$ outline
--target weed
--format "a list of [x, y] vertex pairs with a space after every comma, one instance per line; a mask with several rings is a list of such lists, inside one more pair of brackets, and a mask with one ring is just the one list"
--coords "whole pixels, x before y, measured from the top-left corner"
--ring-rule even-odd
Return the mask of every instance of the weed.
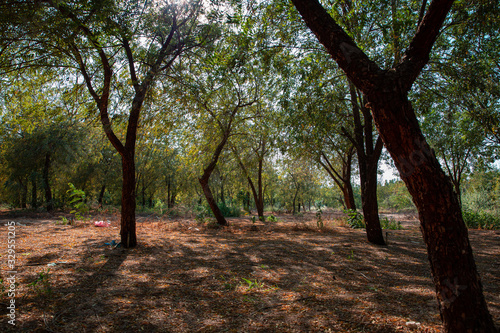
[[381, 228], [391, 230], [402, 230], [403, 228], [400, 222], [393, 219], [389, 220], [388, 218], [383, 218], [380, 220]]
[[49, 295], [52, 293], [52, 289], [50, 283], [50, 269], [47, 269], [46, 273], [45, 271], [39, 272], [37, 277], [34, 281], [29, 284], [28, 285], [28, 286], [33, 288], [35, 292], [39, 295]]
[[347, 259], [351, 260], [355, 260], [356, 259], [355, 257], [354, 252], [352, 249], [351, 252], [347, 257]]
[[266, 220], [267, 222], [271, 222], [273, 223], [278, 222], [278, 218], [273, 215], [268, 215], [270, 216], [267, 216]]
[[242, 283], [243, 285], [246, 284], [247, 290], [251, 290], [255, 288], [262, 288], [265, 286], [264, 283], [262, 283], [255, 279], [253, 281], [245, 278], [240, 278], [242, 279], [244, 283]]
[[70, 212], [72, 215], [73, 213], [76, 220], [83, 220], [83, 214], [87, 214], [90, 209], [86, 202], [86, 195], [84, 191], [76, 188], [72, 183], [68, 183], [70, 189], [66, 192], [69, 193], [70, 200], [69, 204], [74, 208]]
[[363, 215], [357, 212], [356, 210], [348, 209], [349, 210], [344, 210], [344, 213], [347, 214], [347, 224], [352, 228], [365, 228], [365, 225]]
[[317, 223], [317, 225], [319, 229], [323, 229], [324, 227], [324, 223], [322, 219], [322, 211], [320, 207], [316, 213]]

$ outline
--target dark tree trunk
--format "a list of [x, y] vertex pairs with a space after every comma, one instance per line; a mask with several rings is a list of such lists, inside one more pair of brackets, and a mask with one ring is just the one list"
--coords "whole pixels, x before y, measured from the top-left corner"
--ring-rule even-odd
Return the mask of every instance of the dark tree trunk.
[[263, 167], [263, 156], [259, 159], [258, 172], [258, 190], [257, 195], [255, 198], [255, 202], [258, 215], [261, 220], [264, 220], [264, 204], [263, 183], [262, 179]]
[[[450, 180], [442, 170], [433, 152], [426, 142], [420, 130], [410, 102], [404, 97], [399, 100], [397, 95], [385, 96], [381, 94], [369, 98], [373, 105], [373, 112], [381, 134], [409, 191], [418, 210], [422, 233], [426, 244], [441, 315], [446, 332], [460, 333], [473, 332], [497, 332], [483, 296], [481, 281], [477, 271], [468, 237], [468, 231], [463, 220], [458, 197]], [[399, 125], [397, 129], [387, 130], [396, 120]]]
[[31, 201], [31, 205], [33, 209], [37, 209], [38, 208], [37, 195], [37, 181], [35, 176], [32, 176], [31, 182], [32, 182]]
[[292, 0], [308, 25], [346, 74], [367, 97], [376, 125], [384, 143], [409, 191], [418, 210], [422, 233], [426, 245], [442, 321], [446, 333], [494, 333], [498, 332], [490, 315], [483, 295], [482, 286], [477, 270], [458, 199], [450, 180], [443, 171], [436, 157], [424, 138], [408, 96], [411, 86], [429, 59], [429, 54], [447, 14], [452, 6], [453, 0], [433, 0], [420, 23], [416, 33], [400, 62], [392, 70], [382, 70], [363, 53], [352, 40], [321, 6], [317, 0]]
[[228, 225], [228, 224], [222, 213], [219, 208], [213, 195], [209, 185], [209, 180], [217, 164], [220, 155], [223, 149], [227, 142], [230, 132], [230, 125], [223, 134], [223, 138], [216, 148], [209, 164], [204, 170], [202, 177], [199, 178], [199, 181], [208, 204], [211, 209], [213, 214], [217, 221], [218, 225]]
[[51, 157], [50, 153], [45, 154], [45, 159], [43, 173], [43, 182], [45, 195], [46, 203], [46, 208], [48, 212], [54, 211], [53, 210], [53, 203], [52, 194], [50, 186], [50, 181], [49, 177], [51, 162]]
[[122, 176], [123, 182], [122, 186], [121, 209], [121, 228], [120, 232], [121, 238], [121, 242], [125, 248], [132, 248], [137, 245], [136, 230], [136, 220], [135, 216], [136, 206], [136, 199], [135, 190], [136, 186], [135, 179], [135, 171], [134, 154], [132, 153], [122, 155]]
[[101, 207], [102, 209], [103, 203], [103, 199], [105, 192], [106, 186], [104, 185], [102, 185], [99, 195], [98, 200], [99, 207]]
[[354, 146], [351, 146], [345, 153], [340, 155], [342, 158], [342, 173], [340, 174], [334, 167], [325, 153], [321, 152], [318, 162], [327, 172], [335, 183], [342, 192], [343, 196], [342, 204], [345, 209], [352, 210], [356, 210], [356, 206], [354, 196], [351, 180], [352, 168], [352, 157], [354, 153]]
[[27, 196], [28, 190], [27, 179], [25, 183], [23, 180], [24, 179], [19, 179], [20, 187], [21, 185], [20, 198], [20, 208], [24, 209], [27, 208]]
[[211, 190], [209, 184], [209, 177], [204, 177], [206, 178], [200, 178], [199, 181], [203, 190], [203, 192], [211, 210], [219, 225], [228, 225], [228, 224], [225, 218], [219, 208], [214, 198]]
[[[379, 136], [374, 148], [373, 135], [373, 126], [372, 117], [369, 110], [365, 106], [360, 106], [361, 99], [351, 81], [349, 83], [354, 123], [354, 138], [350, 137], [355, 146], [358, 158], [359, 169], [361, 188], [361, 196], [363, 215], [366, 226], [367, 238], [370, 243], [381, 245], [385, 245], [382, 230], [378, 213], [377, 190], [377, 174], [378, 162], [383, 146], [382, 141]], [[364, 123], [362, 123], [360, 113], [363, 114]]]

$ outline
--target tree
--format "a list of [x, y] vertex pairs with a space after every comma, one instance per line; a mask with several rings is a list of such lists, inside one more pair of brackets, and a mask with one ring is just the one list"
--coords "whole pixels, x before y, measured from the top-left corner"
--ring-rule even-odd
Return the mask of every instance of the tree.
[[292, 0], [308, 26], [357, 88], [361, 90], [367, 99], [366, 106], [371, 109], [372, 116], [382, 139], [410, 193], [419, 212], [421, 228], [426, 244], [444, 328], [448, 332], [497, 332], [483, 296], [481, 283], [474, 260], [458, 199], [450, 181], [441, 168], [437, 159], [424, 138], [408, 95], [414, 82], [429, 59], [429, 54], [450, 9], [454, 1], [448, 0], [435, 0], [431, 2], [425, 14], [418, 23], [418, 28], [406, 51], [399, 61], [390, 70], [383, 70], [362, 51], [353, 40], [334, 20], [316, 0]]
[[[50, 60], [52, 66], [61, 66], [60, 61], [70, 68], [76, 68], [97, 108], [104, 131], [108, 139], [122, 158], [121, 241], [124, 247], [135, 247], [137, 243], [135, 219], [136, 199], [135, 159], [136, 143], [139, 120], [144, 101], [160, 73], [166, 73], [183, 52], [201, 45], [209, 38], [210, 30], [198, 25], [198, 17], [202, 7], [198, 2], [177, 4], [143, 2], [85, 1], [64, 2], [48, 0], [37, 4], [29, 2], [36, 9], [33, 22], [20, 21], [18, 32], [23, 33], [22, 29], [27, 29], [28, 42], [27, 46], [34, 46], [44, 61], [31, 60], [31, 54], [26, 54], [27, 64], [42, 66]], [[124, 138], [120, 139], [112, 125], [114, 116], [128, 117]], [[113, 88], [121, 88], [122, 97], [118, 97], [118, 92]], [[128, 76], [128, 82], [123, 82], [122, 78]], [[16, 35], [14, 40], [21, 39]], [[19, 67], [27, 65], [23, 62]]]

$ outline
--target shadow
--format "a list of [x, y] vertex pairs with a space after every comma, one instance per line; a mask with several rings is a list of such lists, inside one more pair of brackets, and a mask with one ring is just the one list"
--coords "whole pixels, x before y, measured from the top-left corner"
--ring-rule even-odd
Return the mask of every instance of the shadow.
[[[20, 323], [19, 331], [34, 332], [285, 332], [411, 332], [404, 324], [410, 320], [422, 323], [421, 332], [439, 332], [440, 322], [425, 247], [420, 234], [413, 231], [391, 231], [389, 245], [383, 248], [366, 243], [365, 231], [345, 229], [327, 232], [294, 230], [281, 226], [275, 228], [262, 226], [259, 232], [252, 232], [233, 222], [231, 227], [218, 230], [208, 230], [192, 226], [177, 230], [167, 229], [168, 225], [145, 223], [141, 227], [138, 248], [127, 250], [103, 246], [103, 239], [108, 239], [109, 235], [85, 239], [69, 250], [80, 254], [73, 265], [58, 265], [54, 270], [53, 295], [30, 294], [20, 302], [21, 311], [29, 312]], [[498, 317], [500, 296], [492, 293], [499, 288], [495, 278], [500, 275], [500, 267], [492, 263], [491, 256], [498, 252], [498, 241], [491, 233], [471, 232], [472, 245], [478, 247], [476, 258], [491, 311]], [[46, 249], [50, 252], [29, 259], [35, 261], [53, 258], [54, 249]], [[65, 243], [62, 233], [57, 243], [62, 250]]]

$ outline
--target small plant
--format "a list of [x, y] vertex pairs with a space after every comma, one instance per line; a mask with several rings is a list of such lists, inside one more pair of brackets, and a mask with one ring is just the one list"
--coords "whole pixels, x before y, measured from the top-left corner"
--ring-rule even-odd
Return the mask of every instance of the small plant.
[[264, 287], [264, 283], [262, 283], [255, 279], [253, 281], [245, 278], [243, 278], [241, 279], [245, 282], [242, 284], [246, 284], [247, 286], [247, 290], [250, 290], [256, 288], [262, 288]]
[[299, 217], [303, 217], [304, 216], [303, 212], [298, 212], [294, 214], [296, 215], [294, 216]]
[[254, 216], [253, 215], [251, 221], [252, 219], [252, 224], [255, 224], [256, 220], [256, 217]]
[[320, 207], [316, 213], [317, 222], [317, 226], [319, 229], [323, 229], [324, 227], [324, 223], [322, 219], [322, 211]]
[[355, 260], [355, 257], [354, 252], [352, 249], [351, 252], [347, 257], [347, 259], [351, 260]]
[[28, 286], [33, 288], [37, 294], [41, 295], [39, 294], [49, 295], [52, 293], [52, 289], [50, 285], [50, 269], [47, 269], [46, 273], [45, 271], [39, 272], [37, 277], [34, 281], [29, 284], [28, 285]]
[[72, 215], [73, 213], [76, 220], [83, 220], [83, 214], [87, 214], [89, 211], [89, 207], [86, 203], [86, 196], [84, 191], [76, 188], [72, 183], [68, 183], [70, 188], [67, 192], [70, 198], [70, 205], [74, 208], [70, 212]]
[[274, 215], [269, 215], [268, 217], [267, 215], [266, 221], [269, 222], [273, 223], [278, 222], [277, 216], [276, 218]]
[[384, 218], [380, 220], [381, 228], [391, 230], [402, 230], [403, 228], [400, 222], [393, 219], [389, 220], [388, 218]]
[[344, 210], [344, 213], [347, 214], [347, 224], [352, 228], [365, 228], [365, 225], [363, 215], [352, 209], [347, 209], [349, 210]]

